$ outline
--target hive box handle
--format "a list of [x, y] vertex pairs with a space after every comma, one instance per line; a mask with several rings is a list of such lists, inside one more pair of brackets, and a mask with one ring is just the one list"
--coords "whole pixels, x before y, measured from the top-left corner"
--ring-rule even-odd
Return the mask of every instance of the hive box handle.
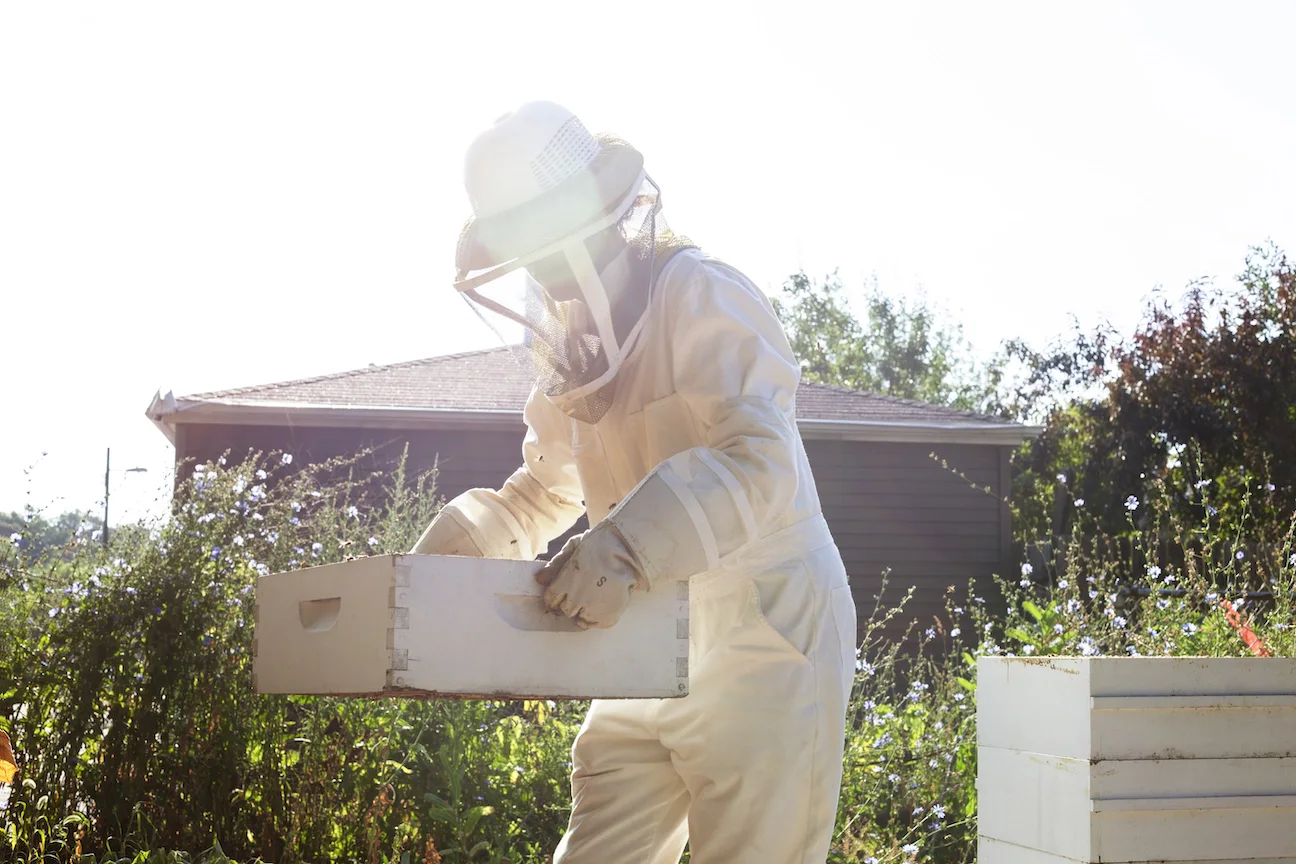
[[330, 630], [336, 623], [340, 613], [341, 597], [333, 597], [299, 602], [299, 618], [304, 629], [311, 632], [322, 632]]

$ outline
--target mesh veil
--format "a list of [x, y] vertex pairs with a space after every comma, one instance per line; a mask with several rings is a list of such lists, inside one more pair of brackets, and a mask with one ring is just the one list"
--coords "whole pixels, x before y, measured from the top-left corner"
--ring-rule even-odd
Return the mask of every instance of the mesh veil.
[[609, 344], [600, 333], [598, 309], [577, 291], [573, 293], [581, 299], [557, 301], [530, 279], [521, 316], [507, 316], [525, 326], [523, 344], [517, 348], [517, 359], [525, 363], [537, 386], [568, 415], [585, 424], [597, 424], [616, 398], [617, 368], [632, 348], [651, 300], [654, 281], [672, 254], [695, 244], [670, 230], [662, 216], [660, 194], [650, 179], [645, 179], [630, 207], [612, 229], [584, 241], [592, 259], [599, 260], [598, 243], [612, 237], [616, 255], [602, 264], [593, 286], [604, 294], [616, 345]]

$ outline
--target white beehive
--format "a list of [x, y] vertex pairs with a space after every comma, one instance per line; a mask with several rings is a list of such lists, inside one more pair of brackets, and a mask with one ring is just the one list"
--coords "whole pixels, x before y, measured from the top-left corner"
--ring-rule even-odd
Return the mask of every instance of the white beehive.
[[632, 592], [629, 606], [614, 627], [582, 630], [570, 619], [543, 611], [542, 587], [533, 579], [543, 562], [418, 555], [381, 555], [260, 577], [257, 582], [254, 688], [260, 694], [574, 699], [678, 697], [688, 694], [688, 582], [659, 586], [651, 592]]
[[978, 823], [980, 864], [1255, 860], [1296, 862], [1296, 660], [1273, 658], [983, 658], [978, 660]]
[[1280, 658], [1072, 657], [1023, 658], [983, 657], [978, 660], [977, 701], [979, 745], [1095, 760], [1122, 759], [1275, 757], [1296, 756], [1296, 660]]

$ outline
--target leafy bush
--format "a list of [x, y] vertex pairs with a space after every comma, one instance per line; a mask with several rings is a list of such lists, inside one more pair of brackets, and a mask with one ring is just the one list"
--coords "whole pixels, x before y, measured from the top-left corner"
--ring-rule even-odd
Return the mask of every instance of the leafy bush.
[[[585, 703], [382, 700], [255, 696], [251, 689], [252, 587], [258, 574], [367, 554], [405, 551], [436, 510], [434, 476], [406, 478], [402, 469], [357, 477], [354, 460], [294, 470], [283, 455], [257, 455], [240, 466], [200, 465], [180, 485], [172, 514], [154, 527], [116, 531], [110, 551], [81, 537], [34, 559], [28, 546], [0, 541], [0, 722], [18, 752], [19, 785], [0, 788], [0, 860], [176, 860], [540, 862], [547, 860], [567, 821], [570, 749]], [[1296, 562], [1290, 523], [1281, 543], [1260, 547], [1243, 541], [1256, 533], [1246, 520], [1181, 525], [1167, 505], [1168, 487], [1128, 506], [1129, 532], [1120, 546], [1085, 533], [1082, 522], [1055, 550], [1033, 551], [1014, 578], [972, 587], [960, 602], [951, 588], [944, 618], [925, 629], [910, 621], [920, 652], [903, 652], [896, 638], [909, 595], [892, 602], [880, 592], [864, 629], [852, 702], [833, 862], [973, 862], [976, 833], [975, 658], [981, 654], [1249, 654], [1238, 627], [1249, 627], [1269, 654], [1293, 656]], [[992, 590], [1009, 601], [998, 618], [982, 597]], [[1211, 510], [1209, 484], [1194, 490]]]

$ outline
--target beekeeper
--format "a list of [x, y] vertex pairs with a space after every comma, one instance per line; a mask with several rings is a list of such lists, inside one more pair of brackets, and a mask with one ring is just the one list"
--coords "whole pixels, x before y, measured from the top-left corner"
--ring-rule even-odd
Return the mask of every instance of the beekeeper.
[[574, 744], [570, 824], [553, 858], [557, 864], [678, 862], [687, 841], [695, 864], [823, 862], [827, 856], [839, 798], [846, 706], [854, 671], [856, 616], [844, 566], [826, 523], [794, 417], [799, 365], [767, 299], [747, 277], [666, 228], [658, 189], [634, 146], [608, 135], [592, 135], [578, 118], [558, 104], [537, 101], [501, 117], [470, 144], [465, 161], [465, 183], [472, 209], [456, 248], [457, 289], [476, 306], [520, 325], [536, 382], [524, 409], [526, 428], [521, 465], [499, 489], [472, 489], [449, 501], [417, 542], [415, 552], [534, 560], [586, 513], [591, 529], [570, 540], [539, 573], [547, 606], [587, 627], [613, 627], [634, 595], [688, 579], [690, 596], [689, 694], [679, 699], [594, 701]]

